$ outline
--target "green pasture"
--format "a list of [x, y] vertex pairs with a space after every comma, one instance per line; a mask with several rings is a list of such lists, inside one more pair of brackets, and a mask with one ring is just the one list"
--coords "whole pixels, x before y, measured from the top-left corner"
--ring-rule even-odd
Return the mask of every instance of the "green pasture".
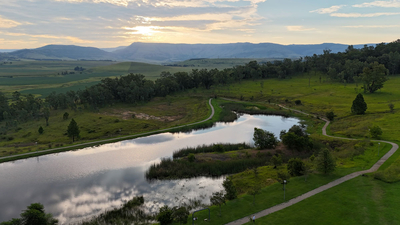
[[[168, 71], [172, 73], [183, 71], [189, 72], [193, 68], [185, 67], [173, 67], [150, 64], [131, 62], [124, 62], [120, 63], [107, 61], [17, 61], [12, 64], [4, 64], [0, 66], [0, 91], [8, 93], [18, 91], [24, 94], [30, 94], [39, 95], [44, 97], [55, 90], [57, 93], [66, 92], [70, 90], [75, 90], [83, 89], [99, 82], [103, 79], [109, 77], [117, 77], [131, 73], [137, 73], [145, 75], [147, 79], [154, 80], [158, 78], [162, 71]], [[77, 66], [87, 69], [82, 72], [73, 70]], [[60, 75], [63, 71], [75, 72], [75, 74]]]
[[256, 224], [277, 224], [298, 225], [305, 224], [309, 225], [332, 224], [372, 224], [376, 225], [397, 224], [400, 220], [400, 215], [398, 212], [398, 206], [400, 199], [400, 183], [389, 184], [369, 177], [360, 176], [318, 194], [280, 211], [261, 218], [256, 218]]

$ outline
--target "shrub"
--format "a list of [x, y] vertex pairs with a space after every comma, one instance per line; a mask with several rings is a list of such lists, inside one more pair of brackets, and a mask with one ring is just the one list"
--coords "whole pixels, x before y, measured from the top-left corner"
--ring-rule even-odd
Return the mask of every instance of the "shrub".
[[165, 205], [166, 206], [161, 207], [157, 216], [157, 221], [160, 222], [160, 225], [164, 225], [171, 224], [173, 221], [173, 216], [172, 218], [173, 211], [172, 209]]
[[271, 163], [276, 167], [281, 165], [282, 163], [282, 157], [279, 153], [278, 155], [274, 155], [271, 159]]
[[303, 174], [304, 174], [305, 166], [304, 162], [301, 159], [297, 158], [293, 158], [291, 159], [290, 159], [287, 165], [287, 169], [290, 175], [293, 176], [299, 176]]
[[372, 127], [371, 127], [369, 131], [370, 131], [370, 134], [372, 138], [379, 138], [382, 134], [383, 133], [381, 128], [378, 126], [374, 126]]
[[188, 155], [188, 161], [190, 162], [194, 162], [195, 160], [195, 155], [192, 153]]
[[394, 104], [393, 103], [389, 103], [388, 106], [391, 112], [395, 111], [394, 110]]
[[69, 113], [67, 112], [66, 111], [63, 115], [63, 120], [67, 120], [69, 116]]
[[295, 104], [297, 105], [301, 105], [302, 104], [301, 100], [295, 100]]
[[41, 125], [38, 130], [39, 135], [40, 134], [43, 134], [44, 130]]

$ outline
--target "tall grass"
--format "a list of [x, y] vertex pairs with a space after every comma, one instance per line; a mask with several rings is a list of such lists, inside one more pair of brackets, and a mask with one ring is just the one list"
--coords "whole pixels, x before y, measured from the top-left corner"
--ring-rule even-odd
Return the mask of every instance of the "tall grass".
[[189, 147], [181, 149], [174, 151], [173, 156], [174, 159], [183, 157], [187, 156], [192, 153], [194, 154], [198, 153], [217, 152], [232, 151], [244, 149], [248, 149], [252, 148], [250, 145], [245, 143], [231, 144], [230, 143], [224, 144], [220, 143], [222, 144], [201, 145], [196, 146], [198, 147]]
[[143, 196], [138, 196], [140, 197], [135, 197], [129, 201], [123, 204], [121, 208], [116, 208], [112, 210], [106, 211], [97, 216], [94, 217], [88, 221], [83, 222], [77, 224], [79, 225], [106, 225], [111, 224], [109, 225], [120, 224], [151, 224], [155, 219], [154, 215], [150, 215], [144, 212], [143, 206], [144, 202]]
[[155, 179], [176, 179], [197, 177], [201, 176], [214, 177], [219, 177], [223, 175], [231, 174], [241, 172], [251, 168], [265, 165], [269, 161], [269, 157], [259, 157], [257, 158], [245, 158], [233, 160], [223, 161], [199, 162], [190, 162], [186, 160], [173, 160], [169, 158], [162, 159], [161, 163], [151, 165], [149, 169], [146, 172], [146, 178], [150, 180]]

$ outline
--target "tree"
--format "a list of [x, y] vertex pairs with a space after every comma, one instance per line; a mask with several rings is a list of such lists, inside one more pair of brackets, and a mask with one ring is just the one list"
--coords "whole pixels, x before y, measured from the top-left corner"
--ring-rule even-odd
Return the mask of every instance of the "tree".
[[369, 129], [371, 137], [374, 138], [379, 138], [382, 134], [383, 133], [381, 128], [379, 126], [375, 125], [376, 126], [373, 126]]
[[327, 116], [328, 120], [333, 121], [334, 120], [334, 116], [335, 118], [336, 116], [333, 111], [328, 111], [330, 112], [326, 112], [326, 118]]
[[180, 208], [174, 207], [173, 211], [172, 216], [175, 222], [178, 222], [180, 224], [187, 224], [188, 217], [189, 215], [189, 210], [184, 207], [178, 207]]
[[315, 160], [316, 162], [317, 170], [325, 174], [327, 174], [333, 172], [336, 168], [336, 163], [328, 149], [323, 149]]
[[257, 184], [253, 185], [248, 194], [249, 194], [253, 196], [253, 206], [255, 203], [255, 196], [260, 193], [261, 187], [261, 185], [260, 184]]
[[226, 199], [231, 200], [236, 199], [237, 197], [237, 193], [236, 188], [233, 183], [231, 179], [228, 176], [223, 182], [223, 184], [222, 184], [225, 190], [226, 194]]
[[67, 120], [69, 116], [69, 113], [67, 112], [66, 111], [63, 115], [63, 120]]
[[270, 132], [261, 129], [255, 128], [254, 129], [253, 139], [255, 143], [255, 146], [260, 149], [271, 148], [275, 148], [278, 143], [278, 141], [274, 134]]
[[43, 109], [43, 115], [45, 118], [46, 122], [46, 126], [49, 126], [49, 121], [48, 123], [50, 115], [50, 112], [49, 107], [48, 109], [47, 107]]
[[44, 130], [41, 125], [38, 130], [39, 135], [40, 134], [43, 134]]
[[0, 223], [0, 225], [54, 225], [58, 224], [58, 220], [54, 218], [51, 214], [46, 214], [43, 205], [39, 203], [34, 203], [30, 205], [29, 205], [26, 210], [25, 210], [20, 214], [21, 218], [14, 218], [9, 221], [7, 221]]
[[294, 150], [300, 151], [307, 150], [311, 150], [313, 147], [313, 143], [306, 132], [305, 129], [297, 125], [295, 125], [290, 128], [288, 132], [286, 134], [286, 131], [281, 131], [280, 136], [281, 139], [283, 144], [287, 146], [289, 149]]
[[301, 159], [297, 158], [292, 158], [288, 161], [287, 168], [287, 169], [290, 175], [293, 176], [299, 176], [303, 174], [305, 169], [305, 165], [303, 161]]
[[212, 193], [212, 196], [210, 197], [210, 201], [212, 205], [218, 205], [220, 209], [219, 215], [221, 216], [221, 206], [223, 203], [224, 205], [226, 201], [223, 191], [219, 191], [221, 192], [216, 192]]
[[157, 216], [157, 221], [160, 222], [160, 225], [167, 225], [173, 222], [173, 216], [172, 218], [173, 210], [166, 205], [159, 209], [159, 212]]
[[361, 78], [364, 83], [364, 92], [374, 93], [376, 91], [382, 88], [384, 83], [384, 82], [388, 80], [387, 75], [390, 72], [384, 67], [386, 66], [377, 62], [372, 62], [374, 63], [369, 64], [369, 66], [364, 68], [362, 75], [361, 73]]
[[364, 100], [363, 95], [360, 93], [359, 93], [354, 100], [352, 105], [351, 110], [353, 114], [360, 115], [364, 114], [367, 109], [367, 105], [365, 101]]
[[68, 137], [72, 138], [74, 143], [75, 138], [79, 138], [80, 131], [78, 126], [74, 119], [72, 119], [68, 127], [67, 131]]

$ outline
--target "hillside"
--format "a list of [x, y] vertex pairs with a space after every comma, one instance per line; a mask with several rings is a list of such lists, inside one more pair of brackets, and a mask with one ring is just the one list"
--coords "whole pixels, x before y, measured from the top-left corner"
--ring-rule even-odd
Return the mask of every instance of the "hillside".
[[101, 50], [97, 48], [89, 47], [83, 47], [71, 45], [48, 45], [43, 47], [35, 49], [28, 49], [20, 50], [9, 53], [9, 55], [20, 58], [25, 59], [48, 60], [78, 60], [82, 59], [87, 60], [115, 60], [117, 57], [111, 53]]
[[[151, 63], [166, 63], [182, 61], [195, 58], [250, 58], [254, 59], [277, 58], [295, 58], [314, 55], [312, 54], [322, 54], [323, 50], [330, 49], [333, 53], [344, 52], [348, 45], [327, 43], [312, 45], [283, 45], [271, 43], [258, 43], [260, 44], [246, 43], [216, 44], [179, 44], [157, 43], [144, 43], [136, 42], [127, 47], [108, 48], [100, 49], [92, 47], [83, 47], [71, 45], [49, 45], [35, 49], [27, 49], [1, 54], [3, 59], [11, 58], [44, 60], [104, 60], [133, 61]], [[362, 48], [364, 45], [355, 45], [354, 48]]]

